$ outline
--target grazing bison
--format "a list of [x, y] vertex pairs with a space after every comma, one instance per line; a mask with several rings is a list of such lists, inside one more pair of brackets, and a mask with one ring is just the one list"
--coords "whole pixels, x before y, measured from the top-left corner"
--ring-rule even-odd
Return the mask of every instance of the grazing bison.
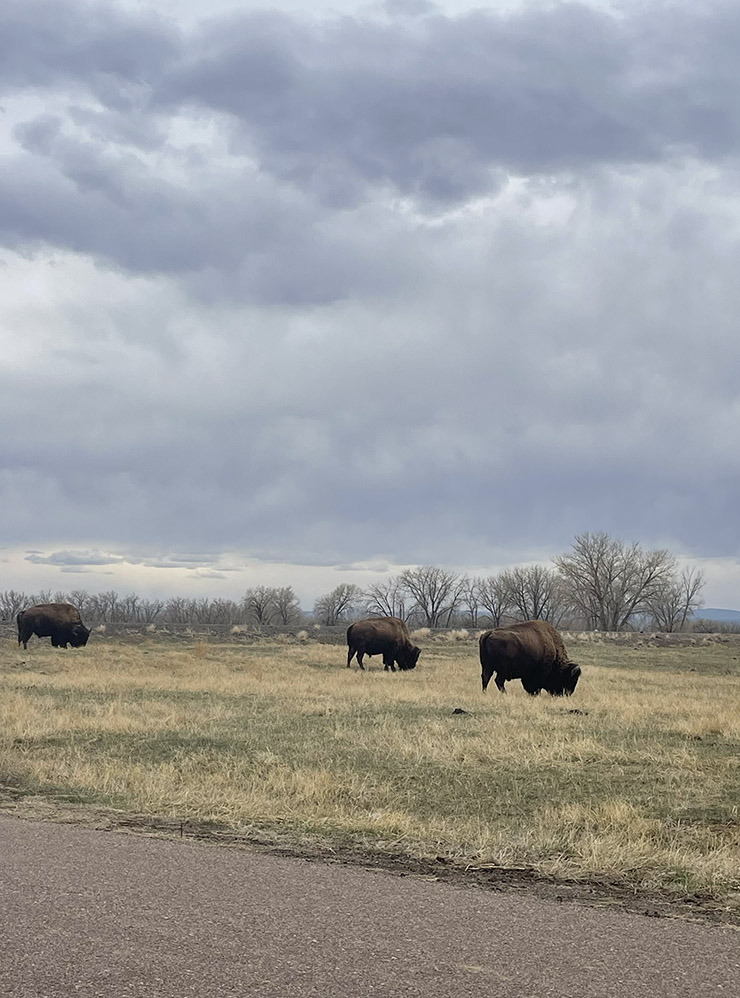
[[531, 620], [487, 631], [481, 635], [479, 646], [482, 686], [484, 693], [494, 673], [496, 686], [503, 694], [505, 681], [520, 679], [525, 690], [532, 696], [538, 695], [542, 689], [554, 696], [572, 695], [581, 673], [580, 667], [569, 660], [560, 634], [551, 624], [540, 620]]
[[83, 624], [78, 610], [72, 604], [62, 603], [52, 603], [33, 606], [22, 611], [17, 615], [18, 641], [26, 649], [29, 638], [34, 634], [39, 638], [50, 637], [52, 646], [66, 648], [68, 644], [74, 647], [84, 646], [87, 642], [90, 632]]
[[407, 627], [403, 621], [395, 617], [379, 617], [360, 620], [349, 626], [347, 633], [348, 652], [347, 669], [356, 654], [359, 667], [364, 670], [363, 657], [366, 653], [369, 657], [382, 653], [385, 670], [396, 671], [396, 663], [401, 671], [415, 668], [421, 649], [411, 644]]

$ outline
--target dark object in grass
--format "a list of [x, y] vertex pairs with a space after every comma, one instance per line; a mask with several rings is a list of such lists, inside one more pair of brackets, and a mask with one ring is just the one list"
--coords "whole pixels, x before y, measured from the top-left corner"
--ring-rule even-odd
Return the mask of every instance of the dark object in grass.
[[397, 617], [380, 617], [364, 619], [351, 624], [347, 632], [348, 654], [346, 668], [350, 668], [351, 659], [356, 655], [359, 667], [364, 671], [363, 656], [382, 655], [385, 670], [396, 671], [396, 663], [401, 671], [410, 670], [416, 667], [421, 649], [412, 645], [406, 624]]
[[553, 696], [569, 696], [573, 693], [581, 673], [580, 667], [569, 659], [559, 632], [548, 622], [540, 620], [530, 620], [486, 631], [480, 637], [479, 647], [482, 687], [484, 693], [493, 675], [499, 692], [505, 692], [505, 682], [519, 678], [527, 693], [535, 697], [544, 689]]
[[452, 711], [453, 716], [454, 715], [468, 715], [470, 712], [462, 708], [458, 707]]
[[86, 645], [90, 632], [83, 624], [78, 609], [71, 604], [65, 603], [51, 603], [36, 605], [21, 611], [16, 618], [18, 630], [18, 644], [27, 649], [28, 641], [33, 634], [40, 638], [50, 637], [52, 646], [66, 648], [68, 644], [75, 648]]

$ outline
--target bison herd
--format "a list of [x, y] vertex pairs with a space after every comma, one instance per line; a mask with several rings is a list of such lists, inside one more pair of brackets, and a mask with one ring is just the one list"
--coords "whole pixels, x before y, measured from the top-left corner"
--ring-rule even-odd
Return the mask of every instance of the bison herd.
[[[551, 624], [540, 620], [530, 620], [488, 630], [480, 636], [479, 649], [482, 689], [484, 693], [493, 677], [499, 692], [505, 693], [505, 682], [519, 679], [527, 693], [534, 696], [544, 690], [553, 696], [570, 696], [574, 691], [581, 673], [580, 667], [569, 659], [560, 634]], [[347, 633], [347, 669], [355, 656], [360, 669], [364, 671], [363, 656], [382, 655], [385, 671], [410, 670], [416, 667], [422, 649], [412, 644], [406, 624], [397, 617], [376, 617], [357, 621], [349, 626]], [[17, 615], [18, 641], [26, 649], [30, 636], [50, 637], [53, 647], [81, 647], [87, 643], [90, 631], [82, 622], [79, 611], [68, 603], [49, 603], [30, 607]]]
[[[528, 694], [536, 697], [543, 689], [553, 696], [570, 696], [574, 691], [581, 673], [580, 667], [569, 659], [560, 634], [550, 623], [539, 620], [530, 620], [488, 630], [480, 636], [479, 647], [482, 688], [484, 693], [493, 677], [500, 692], [505, 693], [505, 682], [519, 679]], [[360, 669], [364, 669], [363, 656], [382, 655], [385, 671], [415, 669], [421, 650], [412, 644], [405, 622], [396, 617], [380, 617], [356, 621], [347, 630], [347, 669], [355, 655]]]

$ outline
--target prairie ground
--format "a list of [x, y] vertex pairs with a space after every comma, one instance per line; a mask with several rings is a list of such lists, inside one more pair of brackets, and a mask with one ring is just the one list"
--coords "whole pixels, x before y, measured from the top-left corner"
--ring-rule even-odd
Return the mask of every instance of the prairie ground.
[[660, 641], [565, 640], [570, 654], [584, 669], [573, 699], [529, 698], [518, 683], [507, 684], [508, 694], [481, 693], [476, 634], [455, 631], [449, 636], [425, 636], [419, 668], [409, 673], [384, 673], [379, 659], [366, 660], [368, 671], [346, 670], [344, 647], [290, 638], [237, 643], [196, 638], [174, 642], [152, 636], [123, 641], [93, 635], [86, 649], [62, 651], [33, 638], [25, 652], [6, 639], [0, 648], [0, 805], [23, 814], [23, 802], [43, 800], [53, 807], [72, 802], [80, 813], [98, 808], [185, 822], [209, 822], [247, 838], [278, 836], [283, 843], [343, 846], [417, 860], [434, 859], [461, 868], [518, 868], [568, 881], [607, 882], [639, 892], [659, 891], [677, 898], [704, 897], [740, 915], [740, 641], [700, 638], [692, 645]]

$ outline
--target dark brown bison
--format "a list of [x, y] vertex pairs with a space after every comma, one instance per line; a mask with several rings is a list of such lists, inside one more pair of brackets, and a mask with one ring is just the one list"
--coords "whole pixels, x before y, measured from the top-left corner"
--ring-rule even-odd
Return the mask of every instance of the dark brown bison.
[[90, 632], [83, 624], [78, 610], [73, 605], [65, 603], [52, 603], [33, 606], [22, 611], [17, 615], [18, 641], [26, 649], [29, 638], [34, 634], [39, 638], [50, 637], [52, 646], [66, 648], [68, 644], [74, 647], [84, 646], [87, 642]]
[[384, 670], [396, 671], [396, 663], [401, 671], [415, 668], [420, 654], [421, 648], [412, 645], [406, 624], [397, 617], [379, 617], [360, 620], [349, 626], [347, 633], [348, 652], [347, 667], [349, 669], [352, 658], [356, 655], [360, 669], [364, 669], [363, 656], [383, 655]]
[[481, 635], [479, 646], [482, 686], [484, 693], [494, 673], [496, 686], [503, 694], [505, 681], [520, 679], [525, 690], [532, 696], [538, 695], [543, 689], [554, 696], [569, 696], [573, 693], [581, 673], [580, 667], [569, 660], [560, 634], [551, 624], [540, 620], [530, 620], [487, 631]]

